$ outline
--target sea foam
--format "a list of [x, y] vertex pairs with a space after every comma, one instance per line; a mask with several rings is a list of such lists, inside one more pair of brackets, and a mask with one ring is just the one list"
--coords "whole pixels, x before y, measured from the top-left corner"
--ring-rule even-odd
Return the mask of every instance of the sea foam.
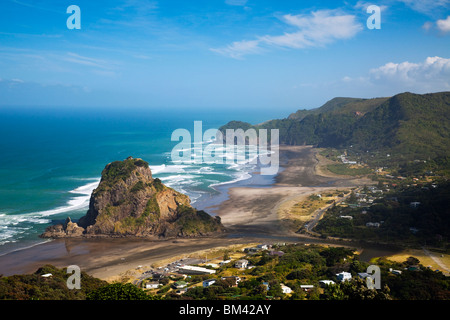
[[[95, 181], [81, 186], [68, 192], [71, 194], [75, 194], [67, 201], [67, 204], [53, 209], [19, 214], [12, 214], [4, 213], [0, 214], [0, 245], [10, 242], [15, 242], [23, 235], [27, 233], [27, 230], [31, 229], [33, 225], [50, 223], [52, 221], [48, 217], [59, 214], [81, 209], [88, 207], [91, 193], [98, 186], [100, 179], [95, 178]], [[94, 179], [85, 179], [91, 181]]]

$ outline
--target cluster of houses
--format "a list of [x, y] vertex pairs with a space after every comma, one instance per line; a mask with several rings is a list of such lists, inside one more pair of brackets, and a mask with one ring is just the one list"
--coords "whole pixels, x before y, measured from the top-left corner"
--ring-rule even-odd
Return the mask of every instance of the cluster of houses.
[[343, 154], [338, 157], [341, 159], [341, 160], [343, 164], [357, 164], [357, 162], [355, 161], [351, 161], [347, 159], [346, 155]]
[[[185, 281], [189, 276], [187, 275], [211, 275], [216, 273], [216, 270], [197, 266], [184, 265], [180, 265], [177, 273], [184, 275], [184, 279], [176, 281], [171, 285], [177, 294], [184, 294], [188, 289], [189, 283]], [[244, 251], [251, 254], [263, 250], [268, 250], [270, 255], [282, 256], [284, 253], [281, 251], [271, 250], [273, 246], [262, 244], [255, 247], [247, 248]], [[240, 259], [235, 261], [234, 262], [233, 267], [239, 269], [251, 269], [252, 267], [247, 259]], [[237, 287], [241, 279], [239, 276], [224, 276], [219, 279], [229, 282], [232, 287]], [[340, 282], [348, 281], [352, 279], [352, 274], [348, 272], [343, 271], [336, 274], [336, 281]], [[158, 274], [153, 274], [153, 282], [148, 282], [144, 285], [146, 289], [158, 289], [161, 285], [158, 281]], [[202, 286], [205, 288], [215, 284], [218, 280], [218, 278], [210, 278], [202, 281]], [[323, 288], [330, 285], [334, 285], [335, 281], [331, 280], [319, 280], [319, 286]], [[282, 283], [280, 283], [281, 289], [284, 294], [291, 294], [293, 290], [289, 287]], [[301, 284], [300, 288], [306, 292], [313, 290], [315, 286], [310, 284]], [[370, 275], [366, 273], [357, 273], [360, 278], [364, 279]], [[263, 282], [262, 285], [264, 285], [267, 292], [270, 288], [269, 282]], [[389, 269], [392, 274], [401, 274], [401, 271]], [[225, 260], [219, 263], [223, 265], [231, 263], [231, 260]], [[163, 276], [159, 273], [159, 279]]]

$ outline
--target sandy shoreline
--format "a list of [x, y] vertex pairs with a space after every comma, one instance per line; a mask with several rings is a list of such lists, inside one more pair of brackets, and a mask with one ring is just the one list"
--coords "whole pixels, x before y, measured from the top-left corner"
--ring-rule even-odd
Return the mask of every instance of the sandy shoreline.
[[272, 179], [274, 183], [270, 186], [269, 181], [256, 176], [245, 183], [231, 184], [223, 188], [219, 197], [203, 203], [203, 207], [207, 207], [207, 211], [220, 216], [224, 225], [228, 229], [228, 233], [219, 237], [167, 240], [125, 239], [60, 239], [0, 256], [0, 274], [7, 275], [33, 272], [39, 267], [48, 263], [60, 267], [66, 267], [73, 264], [78, 265], [81, 269], [98, 278], [107, 279], [141, 265], [150, 265], [155, 262], [177, 256], [211, 248], [246, 243], [283, 240], [287, 242], [323, 243], [323, 240], [308, 238], [283, 229], [276, 212], [280, 205], [297, 197], [326, 190], [372, 183], [371, 181], [320, 175], [316, 170], [317, 162], [314, 149], [308, 146], [280, 146], [280, 159], [283, 170]]

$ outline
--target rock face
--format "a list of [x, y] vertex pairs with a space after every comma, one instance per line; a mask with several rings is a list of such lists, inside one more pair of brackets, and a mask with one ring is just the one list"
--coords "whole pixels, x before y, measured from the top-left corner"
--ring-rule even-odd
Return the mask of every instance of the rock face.
[[48, 227], [45, 232], [41, 235], [41, 237], [46, 238], [58, 238], [77, 237], [82, 236], [85, 230], [84, 228], [78, 226], [78, 224], [71, 221], [70, 217], [68, 217], [65, 222], [64, 224], [60, 224]]
[[123, 161], [116, 161], [107, 165], [103, 171], [99, 186], [92, 192], [88, 213], [79, 220], [78, 224], [72, 222], [69, 217], [64, 225], [51, 226], [40, 236], [50, 238], [86, 236], [90, 237], [99, 236], [127, 236], [148, 237], [152, 236], [165, 237], [192, 237], [212, 234], [225, 231], [218, 217], [213, 217], [202, 211], [198, 211], [191, 207], [189, 197], [167, 187], [158, 179], [153, 179], [148, 163], [142, 160], [130, 157]]

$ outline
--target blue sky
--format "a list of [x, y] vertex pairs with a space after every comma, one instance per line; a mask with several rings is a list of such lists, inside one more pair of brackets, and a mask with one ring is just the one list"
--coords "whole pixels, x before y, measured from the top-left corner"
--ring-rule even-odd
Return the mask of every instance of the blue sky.
[[[69, 107], [101, 107], [194, 108], [212, 110], [220, 108], [277, 109], [284, 116], [300, 108], [314, 108], [337, 96], [345, 96], [366, 98], [392, 95], [406, 91], [419, 93], [450, 91], [450, 0], [310, 1], [228, 0], [162, 1], [112, 0], [107, 1], [65, 0], [2, 0], [0, 4], [0, 105], [25, 105]], [[66, 25], [68, 6], [74, 4], [81, 8], [81, 30], [69, 30]], [[365, 23], [370, 16], [365, 9], [371, 4], [381, 7], [381, 30], [369, 30]]]

